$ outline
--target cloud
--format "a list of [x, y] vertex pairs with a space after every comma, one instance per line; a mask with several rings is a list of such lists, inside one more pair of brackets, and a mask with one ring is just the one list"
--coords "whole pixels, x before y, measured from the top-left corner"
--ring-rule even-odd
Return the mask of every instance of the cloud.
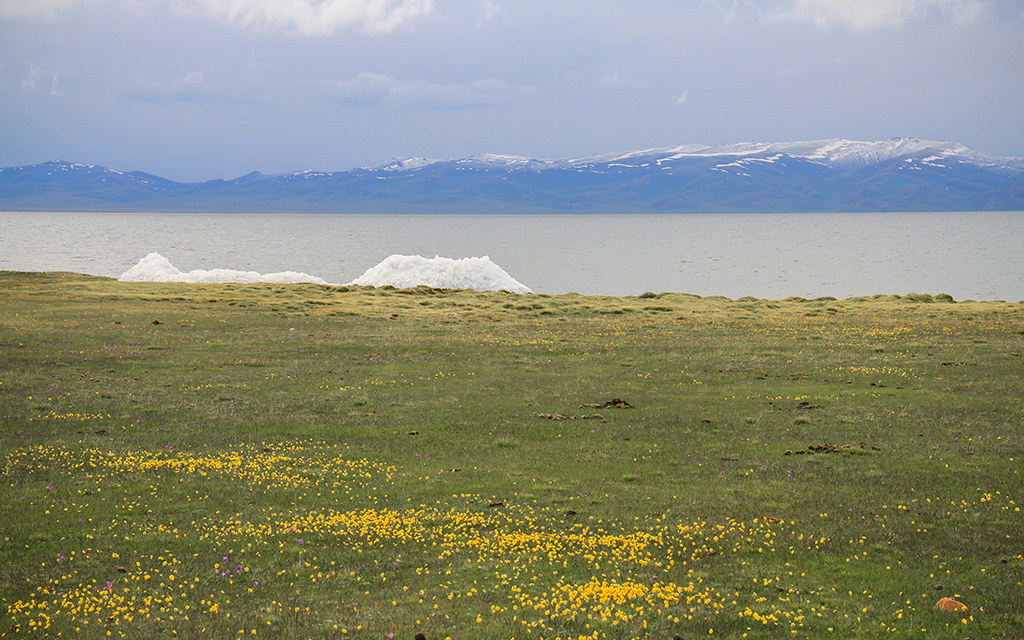
[[57, 84], [58, 86], [58, 75], [45, 63], [37, 64], [30, 61], [28, 63], [29, 71], [21, 78], [21, 89], [24, 93], [33, 94], [45, 92], [51, 95], [58, 95]]
[[[389, 32], [433, 11], [434, 0], [161, 0], [184, 14], [212, 18], [240, 28], [264, 29], [308, 36], [330, 36], [345, 28], [359, 28], [370, 34]], [[112, 0], [0, 0], [0, 19], [20, 18], [50, 20], [79, 6], [98, 6]], [[480, 0], [478, 11], [481, 21], [491, 17], [498, 9], [491, 0]], [[138, 0], [115, 0], [113, 4], [133, 6]]]
[[774, 14], [776, 18], [810, 23], [820, 28], [840, 27], [861, 31], [883, 28], [894, 28], [931, 13], [938, 13], [955, 21], [969, 20], [979, 13], [985, 4], [984, 0], [790, 0], [785, 8]]
[[415, 82], [395, 88], [394, 96], [411, 103], [446, 108], [470, 108], [499, 106], [519, 99], [535, 92], [532, 87], [512, 84], [499, 79], [490, 78], [467, 84], [450, 84], [440, 85], [424, 82]]
[[345, 28], [360, 28], [368, 33], [387, 33], [433, 11], [433, 0], [181, 0], [181, 6], [186, 12], [202, 14], [234, 26], [249, 28], [279, 30], [299, 35], [314, 36], [330, 36]]
[[478, 16], [477, 21], [478, 26], [495, 16], [499, 10], [499, 6], [491, 0], [480, 0], [477, 4], [477, 12]]
[[438, 84], [422, 81], [399, 80], [385, 75], [370, 73], [362, 73], [352, 79], [339, 81], [317, 80], [303, 83], [313, 88], [315, 92], [334, 100], [352, 106], [369, 106], [385, 103], [398, 103], [431, 108], [456, 109], [479, 108], [500, 106], [523, 98], [537, 92], [532, 86], [516, 85], [494, 77], [465, 84], [452, 83]]
[[364, 72], [349, 80], [332, 81], [328, 80], [305, 80], [302, 84], [313, 87], [315, 93], [320, 93], [347, 105], [357, 107], [374, 105], [383, 102], [397, 84], [397, 80], [385, 75]]
[[0, 19], [17, 18], [44, 19], [54, 19], [57, 14], [81, 5], [96, 4], [96, 0], [0, 0]]
[[601, 84], [609, 86], [618, 86], [628, 83], [621, 75], [618, 70], [617, 70], [612, 73], [606, 75], [601, 78]]
[[184, 76], [175, 78], [165, 83], [160, 83], [149, 79], [141, 75], [136, 75], [134, 79], [134, 88], [126, 92], [127, 99], [156, 104], [204, 104], [238, 102], [221, 90], [213, 87], [207, 82], [203, 73], [196, 71]]

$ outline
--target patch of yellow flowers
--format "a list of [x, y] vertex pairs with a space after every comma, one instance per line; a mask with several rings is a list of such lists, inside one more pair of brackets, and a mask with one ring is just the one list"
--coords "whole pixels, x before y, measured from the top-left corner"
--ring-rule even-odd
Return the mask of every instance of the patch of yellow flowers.
[[[524, 503], [487, 509], [479, 496], [460, 493], [430, 505], [400, 510], [383, 506], [343, 509], [339, 503], [305, 508], [299, 499], [286, 510], [252, 509], [243, 514], [202, 511], [203, 516], [189, 523], [159, 520], [152, 507], [161, 500], [155, 484], [149, 484], [154, 502], [113, 495], [116, 518], [93, 525], [86, 538], [107, 540], [103, 549], [74, 550], [39, 571], [40, 582], [29, 596], [8, 603], [8, 624], [16, 635], [103, 629], [113, 635], [133, 635], [143, 621], [159, 634], [204, 625], [212, 619], [226, 621], [282, 608], [261, 591], [279, 581], [350, 586], [354, 597], [363, 592], [361, 609], [372, 608], [376, 588], [394, 589], [394, 579], [426, 582], [434, 609], [482, 601], [491, 620], [552, 637], [573, 628], [589, 639], [623, 624], [637, 632], [653, 621], [704, 621], [723, 615], [787, 629], [802, 627], [815, 594], [784, 568], [795, 554], [817, 553], [831, 543], [826, 537], [798, 532], [793, 523], [770, 519], [679, 522], [664, 514], [628, 525], [591, 519], [582, 523], [538, 511]], [[162, 451], [109, 452], [40, 446], [23, 449], [5, 458], [0, 477], [40, 473], [90, 479], [109, 492], [114, 478], [141, 484], [174, 478], [203, 484], [213, 477], [260, 491], [334, 492], [369, 495], [394, 482], [396, 468], [365, 460], [350, 460], [340, 446], [295, 441], [209, 453]], [[357, 558], [366, 551], [411, 561], [408, 572], [367, 577], [354, 570], [309, 556], [319, 547], [335, 558]], [[778, 552], [777, 572], [760, 576], [745, 559]], [[44, 501], [31, 507], [77, 516], [87, 511], [87, 503], [62, 510], [48, 492]], [[269, 626], [281, 623], [280, 616], [267, 614], [259, 621]], [[54, 518], [54, 531], [74, 522]], [[980, 503], [991, 504], [994, 494], [982, 493]], [[165, 550], [150, 553], [154, 538]], [[128, 551], [131, 563], [112, 550]], [[190, 503], [209, 497], [197, 491]], [[420, 588], [419, 603], [430, 597]]]

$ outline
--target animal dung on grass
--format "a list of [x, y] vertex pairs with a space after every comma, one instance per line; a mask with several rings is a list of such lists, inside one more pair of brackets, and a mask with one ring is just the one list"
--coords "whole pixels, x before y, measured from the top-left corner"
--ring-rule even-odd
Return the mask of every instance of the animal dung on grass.
[[807, 401], [802, 401], [797, 404], [796, 409], [812, 409], [821, 408], [821, 405], [813, 405]]
[[602, 403], [587, 403], [580, 405], [580, 408], [634, 408], [634, 405], [624, 400], [615, 397], [614, 399], [606, 401]]
[[[825, 443], [821, 445], [808, 445], [806, 450], [799, 450], [794, 452], [791, 450], [785, 450], [784, 455], [800, 454], [829, 453], [840, 453], [848, 456], [850, 451], [854, 446], [849, 444], [841, 445], [836, 445], [829, 443]], [[872, 450], [880, 451], [880, 447], [872, 446]], [[860, 449], [865, 448], [861, 445]]]
[[599, 414], [583, 415], [578, 416], [559, 413], [553, 414], [534, 413], [535, 417], [553, 420], [574, 420], [578, 419], [582, 420], [591, 419], [598, 419], [603, 420], [603, 416]]
[[937, 602], [934, 608], [938, 610], [950, 612], [966, 613], [969, 610], [967, 606], [951, 597], [944, 597]]

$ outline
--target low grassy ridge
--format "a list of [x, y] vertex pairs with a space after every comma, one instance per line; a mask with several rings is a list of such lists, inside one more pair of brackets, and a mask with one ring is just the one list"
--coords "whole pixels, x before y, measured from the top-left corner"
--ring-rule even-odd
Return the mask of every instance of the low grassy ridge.
[[[1024, 624], [1024, 304], [962, 302], [930, 295], [775, 301], [652, 294], [624, 298], [274, 285], [141, 284], [74, 275], [5, 272], [0, 277], [0, 636], [9, 637], [414, 638], [436, 639], [783, 637], [1021, 638]], [[968, 610], [948, 613], [933, 608], [942, 597], [956, 597]]]

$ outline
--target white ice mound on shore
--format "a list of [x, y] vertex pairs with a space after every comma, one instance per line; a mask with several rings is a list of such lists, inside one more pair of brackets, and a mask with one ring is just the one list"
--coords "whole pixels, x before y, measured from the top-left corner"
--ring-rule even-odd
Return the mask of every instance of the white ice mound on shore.
[[361, 277], [348, 284], [379, 287], [390, 286], [398, 288], [410, 288], [422, 285], [443, 289], [470, 289], [480, 291], [494, 291], [503, 290], [515, 293], [532, 293], [532, 291], [514, 279], [486, 256], [457, 259], [438, 257], [430, 259], [419, 256], [396, 255], [392, 255], [368, 270]]
[[252, 271], [240, 271], [228, 269], [194, 270], [185, 273], [175, 267], [163, 256], [155, 252], [149, 254], [130, 269], [119, 276], [117, 280], [136, 282], [173, 282], [196, 283], [274, 283], [278, 284], [293, 283], [305, 283], [328, 284], [323, 279], [303, 273], [289, 271], [262, 275]]

